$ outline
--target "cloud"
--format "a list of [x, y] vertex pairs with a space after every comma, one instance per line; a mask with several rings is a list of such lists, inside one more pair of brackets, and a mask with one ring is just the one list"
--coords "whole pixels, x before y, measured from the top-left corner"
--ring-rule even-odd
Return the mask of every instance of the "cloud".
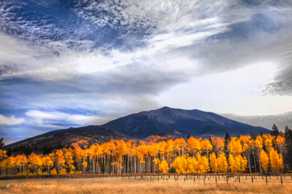
[[[2, 48], [2, 59], [10, 59], [2, 61], [3, 65], [1, 72], [2, 78], [17, 77], [32, 77], [36, 79], [53, 80], [76, 79], [83, 75], [100, 76], [101, 73], [112, 75], [117, 68], [126, 68], [134, 65], [138, 68], [148, 68], [149, 73], [169, 74], [169, 68], [176, 74], [181, 74], [185, 79], [179, 81], [186, 81], [194, 75], [198, 76], [205, 72], [227, 71], [252, 63], [256, 60], [279, 60], [281, 53], [287, 48], [282, 48], [281, 52], [272, 53], [270, 48], [281, 43], [286, 32], [292, 32], [288, 27], [291, 23], [289, 16], [291, 12], [291, 3], [287, 1], [281, 1], [277, 4], [272, 4], [269, 0], [256, 3], [248, 3], [244, 1], [239, 1], [220, 0], [215, 3], [211, 1], [171, 1], [123, 1], [118, 3], [114, 1], [97, 2], [93, 1], [79, 1], [71, 6], [74, 13], [85, 21], [69, 23], [79, 28], [76, 32], [80, 31], [79, 27], [85, 23], [101, 31], [109, 24], [109, 34], [126, 30], [124, 36], [111, 37], [111, 39], [122, 39], [131, 40], [133, 30], [141, 31], [141, 38], [126, 42], [133, 42], [139, 46], [129, 49], [122, 49], [117, 45], [113, 45], [109, 48], [101, 43], [93, 49], [92, 47], [100, 36], [106, 42], [104, 35], [97, 34], [95, 39], [86, 37], [78, 42], [82, 45], [77, 49], [69, 43], [76, 40], [71, 36], [65, 36], [57, 40], [47, 38], [56, 36], [62, 32], [68, 32], [67, 27], [58, 26], [57, 30], [41, 30], [57, 25], [57, 18], [50, 20], [46, 26], [46, 18], [22, 17], [14, 15], [18, 20], [12, 20], [9, 9], [2, 9], [4, 21], [14, 22], [9, 26], [17, 26], [30, 36], [36, 33], [47, 33], [46, 43], [38, 46], [31, 46], [22, 40], [18, 40], [9, 36], [2, 37], [4, 42], [14, 42], [7, 45], [15, 53], [11, 54]], [[35, 10], [41, 7], [47, 7], [48, 11], [43, 14], [53, 17], [50, 9], [55, 10], [56, 3], [43, 3], [36, 4]], [[90, 28], [83, 32], [91, 34], [94, 29]], [[122, 77], [126, 71], [120, 71]], [[81, 34], [73, 35], [80, 38]], [[23, 10], [27, 5], [23, 3]], [[66, 14], [73, 14], [67, 10]], [[145, 28], [149, 29], [149, 32], [145, 32]], [[106, 13], [100, 16], [101, 11]], [[139, 40], [143, 42], [141, 47]], [[16, 47], [23, 45], [21, 49]], [[187, 77], [185, 72], [189, 72]], [[39, 25], [40, 20], [43, 24]], [[9, 6], [13, 7], [13, 3]]]
[[281, 66], [279, 67], [277, 76], [275, 77], [274, 81], [269, 84], [268, 85], [266, 91], [274, 94], [285, 95], [292, 95], [292, 44], [290, 44], [290, 40], [292, 39], [292, 34], [289, 38], [283, 39], [283, 41], [278, 45], [277, 50], [282, 50], [281, 54], [281, 58], [280, 62]]
[[[184, 77], [184, 79], [175, 79], [178, 83], [188, 81], [193, 75], [197, 76], [201, 74], [198, 69], [205, 72], [213, 72], [217, 69], [224, 71], [244, 65], [256, 58], [250, 44], [258, 45], [257, 38], [239, 41], [225, 40], [219, 35], [230, 37], [237, 35], [234, 25], [243, 25], [256, 19], [255, 14], [273, 15], [267, 18], [266, 24], [273, 18], [274, 23], [282, 22], [284, 16], [288, 16], [289, 7], [280, 6], [276, 7], [268, 1], [263, 1], [252, 6], [244, 1], [239, 1], [220, 0], [215, 3], [211, 0], [205, 1], [175, 1], [171, 0], [163, 1], [130, 1], [112, 1], [79, 1], [69, 5], [73, 9], [66, 9], [56, 2], [49, 3], [41, 1], [33, 7], [40, 17], [36, 17], [27, 9], [28, 3], [18, 5], [25, 14], [13, 12], [14, 3], [3, 4], [1, 11], [3, 15], [1, 24], [3, 31], [10, 35], [9, 28], [22, 32], [13, 34], [13, 37], [6, 35], [2, 37], [3, 42], [8, 42], [8, 50], [1, 47], [2, 59], [1, 78], [26, 77], [39, 80], [76, 80], [80, 77], [91, 81], [91, 77], [111, 77], [114, 83], [114, 78], [127, 77], [129, 81], [135, 83], [136, 79], [130, 79], [132, 75], [125, 69], [132, 69], [132, 65], [139, 69], [147, 69], [148, 73], [154, 75], [152, 79], [161, 75], [165, 76]], [[102, 39], [106, 41], [105, 35], [108, 35], [113, 39], [121, 39], [131, 40], [134, 30], [142, 32], [140, 39], [129, 41], [139, 45], [139, 40], [143, 42], [142, 46], [121, 50], [119, 46], [113, 45], [110, 49], [102, 44], [93, 43]], [[51, 15], [57, 11], [73, 18], [63, 26], [58, 23], [64, 20], [60, 15]], [[27, 36], [31, 42], [34, 37], [38, 37], [37, 46], [33, 46], [22, 40], [14, 38], [16, 36], [25, 40]], [[125, 32], [125, 36], [112, 37], [116, 32]], [[80, 48], [72, 47], [72, 41], [80, 42]], [[99, 32], [92, 39], [90, 35], [96, 28]], [[260, 49], [265, 48], [270, 44], [260, 42]], [[104, 36], [101, 31], [109, 25], [109, 30]], [[245, 30], [250, 31], [251, 27], [257, 28], [261, 25], [247, 26]], [[68, 29], [72, 26], [77, 29], [73, 32]], [[280, 5], [287, 5], [286, 1], [281, 1]], [[84, 31], [80, 28], [91, 26]], [[143, 74], [136, 77], [144, 77], [145, 73], [141, 73]], [[177, 84], [173, 82], [169, 87]], [[266, 36], [267, 41], [271, 36]], [[38, 13], [44, 9], [44, 13]], [[94, 49], [91, 45], [97, 45]], [[75, 17], [80, 17], [79, 21]], [[150, 29], [146, 33], [145, 29]]]
[[0, 115], [0, 125], [4, 125], [8, 126], [19, 125], [23, 124], [25, 121], [26, 120], [22, 118], [18, 118], [14, 116], [10, 116]]
[[50, 112], [35, 110], [30, 110], [25, 113], [25, 115], [33, 120], [33, 122], [42, 123], [50, 121], [69, 122], [69, 123], [81, 125], [90, 124], [96, 124], [102, 120], [100, 117], [93, 115], [72, 114], [68, 114], [68, 113], [54, 111]]

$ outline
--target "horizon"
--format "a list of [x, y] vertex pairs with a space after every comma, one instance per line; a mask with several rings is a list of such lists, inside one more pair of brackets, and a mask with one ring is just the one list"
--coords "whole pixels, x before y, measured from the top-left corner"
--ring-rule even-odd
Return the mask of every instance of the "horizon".
[[[152, 110], [163, 106], [176, 107], [183, 109], [196, 109], [226, 115], [231, 114], [235, 116], [274, 116], [281, 126], [292, 123], [285, 115], [292, 112], [292, 67], [291, 63], [292, 13], [292, 4], [290, 0], [270, 1], [220, 0], [215, 3], [211, 0], [189, 0], [119, 1], [51, 1], [40, 0], [36, 1], [6, 1], [0, 2], [0, 49], [0, 136], [10, 141], [15, 141], [53, 130], [104, 123], [118, 117], [145, 110]], [[241, 117], [241, 121], [256, 123], [261, 121], [249, 121]], [[260, 125], [269, 125], [271, 121], [266, 121]]]

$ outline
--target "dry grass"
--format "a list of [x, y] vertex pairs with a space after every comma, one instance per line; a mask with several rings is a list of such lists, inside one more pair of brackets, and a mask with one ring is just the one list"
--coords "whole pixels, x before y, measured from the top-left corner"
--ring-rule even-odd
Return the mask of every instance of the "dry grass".
[[266, 184], [264, 179], [256, 179], [254, 183], [247, 179], [242, 178], [240, 183], [235, 179], [229, 181], [229, 184], [226, 184], [225, 179], [221, 179], [216, 185], [214, 179], [207, 179], [204, 184], [203, 178], [194, 180], [191, 178], [185, 181], [181, 176], [180, 180], [175, 180], [172, 178], [168, 180], [151, 180], [147, 179], [141, 180], [142, 179], [137, 180], [133, 178], [130, 179], [126, 178], [96, 178], [52, 179], [33, 179], [11, 180], [6, 180], [0, 181], [0, 193], [4, 194], [72, 194], [129, 194], [178, 194], [182, 193], [191, 194], [203, 193], [210, 194], [221, 194], [225, 193], [232, 194], [237, 194], [241, 193], [252, 194], [259, 193], [268, 194], [272, 193], [277, 194], [292, 194], [292, 183], [290, 178], [284, 179], [284, 184], [280, 184], [279, 179], [275, 178], [270, 179], [268, 184]]

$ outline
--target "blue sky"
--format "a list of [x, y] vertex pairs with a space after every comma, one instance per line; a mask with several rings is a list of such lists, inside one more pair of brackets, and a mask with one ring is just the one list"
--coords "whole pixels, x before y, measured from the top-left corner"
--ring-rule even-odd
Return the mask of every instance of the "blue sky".
[[0, 134], [10, 141], [14, 141], [55, 129], [103, 123], [113, 118], [133, 112], [167, 106], [191, 109], [196, 108], [221, 113], [231, 113], [243, 115], [263, 115], [284, 113], [292, 110], [292, 67], [291, 63], [292, 13], [292, 2], [288, 0], [252, 0], [163, 0], [106, 0], [102, 1], [90, 0], [5, 0], [0, 2]]

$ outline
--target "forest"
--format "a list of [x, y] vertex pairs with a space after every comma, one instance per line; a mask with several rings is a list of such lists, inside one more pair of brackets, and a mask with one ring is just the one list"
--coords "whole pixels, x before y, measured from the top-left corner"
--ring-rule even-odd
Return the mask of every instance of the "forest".
[[180, 174], [204, 174], [208, 173], [221, 174], [258, 173], [267, 175], [272, 174], [280, 174], [288, 171], [291, 152], [291, 130], [287, 130], [286, 133], [268, 134], [263, 134], [256, 136], [243, 135], [231, 138], [228, 134], [224, 137], [217, 137], [201, 138], [197, 137], [181, 138], [155, 139], [146, 141], [138, 140], [111, 140], [106, 142], [93, 144], [89, 146], [83, 146], [77, 143], [73, 144], [69, 147], [55, 150], [48, 154], [32, 153], [27, 155], [23, 154], [7, 154], [4, 149], [0, 149], [0, 166], [1, 176], [59, 176], [89, 174], [103, 174], [112, 175], [135, 174], [167, 174], [171, 173]]

